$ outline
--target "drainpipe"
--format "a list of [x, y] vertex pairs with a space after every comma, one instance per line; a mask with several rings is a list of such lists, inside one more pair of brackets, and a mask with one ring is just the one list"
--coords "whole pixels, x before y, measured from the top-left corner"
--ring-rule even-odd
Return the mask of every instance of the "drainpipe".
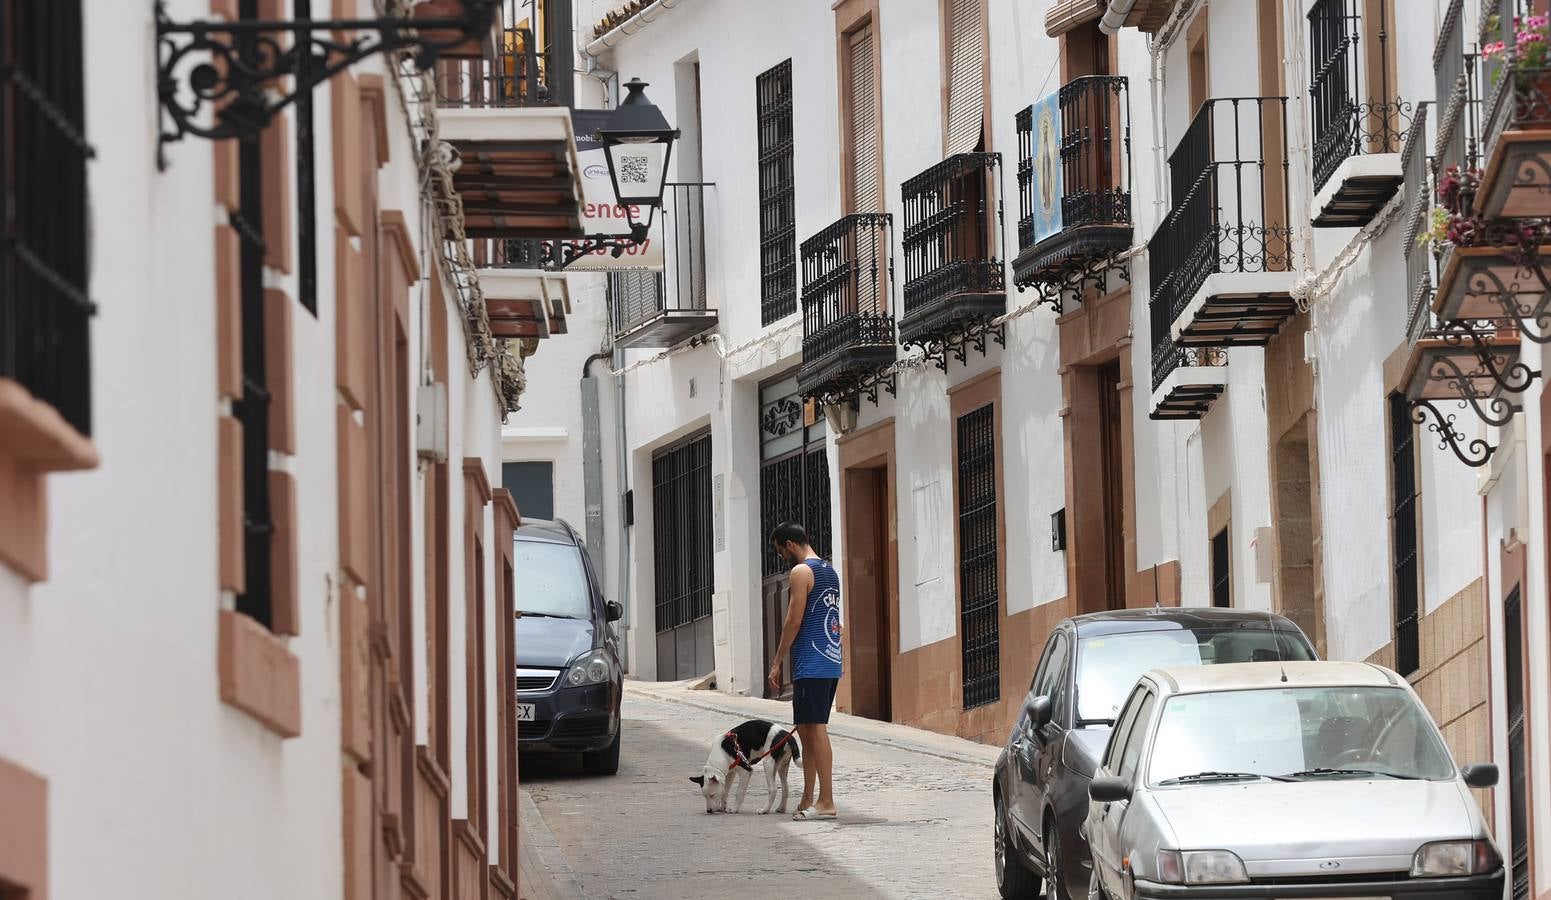
[[603, 505], [601, 431], [598, 381], [590, 374], [592, 363], [610, 357], [610, 352], [599, 352], [587, 357], [582, 367], [581, 390], [583, 421], [583, 460], [586, 537], [588, 549], [594, 560], [600, 562], [605, 560], [605, 539], [603, 519]]
[[1138, 0], [1109, 0], [1108, 6], [1100, 22], [1100, 29], [1105, 35], [1113, 34], [1123, 27], [1125, 21]]

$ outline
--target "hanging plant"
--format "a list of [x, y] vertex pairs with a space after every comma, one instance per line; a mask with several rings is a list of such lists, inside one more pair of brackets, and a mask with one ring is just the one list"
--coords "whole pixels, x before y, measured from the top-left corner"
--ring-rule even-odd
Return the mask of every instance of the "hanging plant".
[[[1551, 42], [1551, 17], [1544, 15], [1514, 16], [1513, 44], [1500, 39], [1481, 43], [1480, 54], [1483, 60], [1499, 62], [1494, 68], [1492, 77], [1494, 85], [1500, 83], [1504, 72], [1510, 68], [1514, 69], [1518, 89], [1528, 89], [1547, 76], [1545, 70], [1551, 62], [1547, 47]], [[1487, 18], [1484, 37], [1500, 33], [1498, 16], [1494, 15]]]

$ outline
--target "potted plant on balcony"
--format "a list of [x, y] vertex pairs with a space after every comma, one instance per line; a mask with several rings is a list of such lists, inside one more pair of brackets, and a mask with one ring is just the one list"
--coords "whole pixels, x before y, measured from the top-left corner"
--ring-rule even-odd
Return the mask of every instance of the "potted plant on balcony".
[[1501, 34], [1499, 17], [1494, 15], [1487, 18], [1480, 51], [1483, 62], [1492, 67], [1492, 81], [1494, 85], [1500, 84], [1506, 72], [1513, 71], [1516, 108], [1515, 125], [1520, 128], [1527, 122], [1543, 122], [1551, 119], [1551, 17], [1544, 15], [1514, 16], [1512, 44], [1503, 39], [1491, 40], [1487, 38]]
[[1551, 259], [1551, 231], [1546, 220], [1537, 220], [1483, 216], [1473, 204], [1482, 179], [1479, 169], [1449, 165], [1440, 178], [1437, 191], [1438, 203], [1430, 212], [1426, 228], [1417, 237], [1418, 244], [1431, 245], [1442, 255], [1441, 271], [1433, 309], [1445, 320], [1501, 317], [1507, 294], [1538, 293], [1544, 290], [1545, 266]]

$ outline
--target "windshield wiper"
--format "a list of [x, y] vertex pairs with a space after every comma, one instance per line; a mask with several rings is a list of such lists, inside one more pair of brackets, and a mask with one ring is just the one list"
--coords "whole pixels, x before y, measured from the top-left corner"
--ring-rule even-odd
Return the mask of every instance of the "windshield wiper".
[[1166, 779], [1158, 783], [1165, 785], [1197, 782], [1251, 780], [1267, 779], [1278, 781], [1292, 781], [1292, 777], [1267, 775], [1258, 773], [1205, 771], [1203, 772]]
[[1286, 778], [1342, 777], [1347, 776], [1384, 776], [1397, 779], [1408, 780], [1417, 780], [1419, 776], [1397, 773], [1366, 769], [1317, 767], [1312, 769], [1291, 773]]
[[577, 619], [581, 617], [553, 613], [526, 611], [519, 611], [520, 615], [524, 617], [555, 618], [564, 619]]

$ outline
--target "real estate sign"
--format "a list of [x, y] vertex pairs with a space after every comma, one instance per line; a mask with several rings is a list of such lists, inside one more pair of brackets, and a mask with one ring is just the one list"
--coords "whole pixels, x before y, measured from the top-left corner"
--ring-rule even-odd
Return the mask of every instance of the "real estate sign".
[[[597, 133], [613, 110], [572, 109], [583, 195], [581, 222], [586, 235], [628, 235], [630, 231], [625, 209], [618, 201], [608, 169], [606, 156]], [[646, 239], [642, 244], [629, 247], [616, 258], [609, 249], [593, 251], [579, 258], [567, 268], [572, 271], [638, 269], [661, 270], [664, 264], [662, 211], [658, 210], [652, 219]], [[633, 213], [638, 215], [646, 211], [637, 207]]]

